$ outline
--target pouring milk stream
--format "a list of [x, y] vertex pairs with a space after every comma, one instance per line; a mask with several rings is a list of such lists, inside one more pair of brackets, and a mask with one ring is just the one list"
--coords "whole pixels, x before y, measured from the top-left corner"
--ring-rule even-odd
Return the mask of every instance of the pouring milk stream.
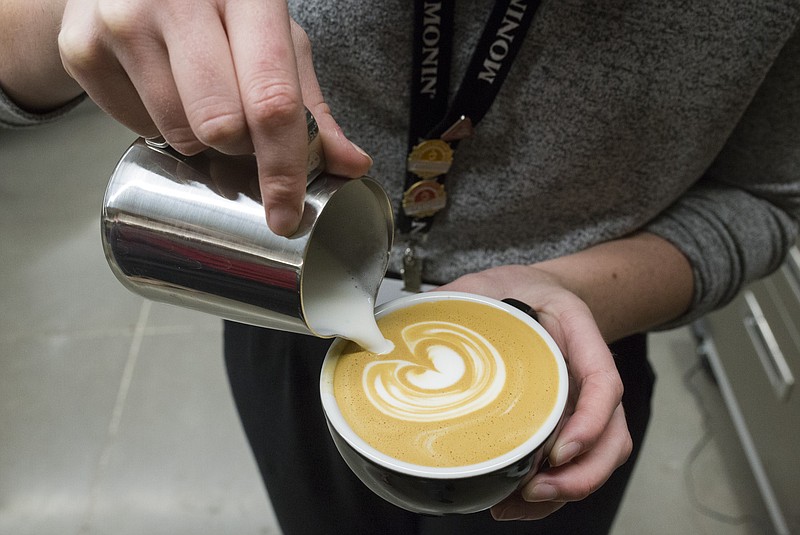
[[394, 348], [394, 344], [385, 338], [379, 329], [374, 316], [375, 300], [359, 282], [359, 278], [348, 270], [327, 247], [310, 248], [306, 262], [317, 263], [326, 268], [319, 271], [319, 276], [311, 278], [307, 281], [305, 289], [312, 295], [319, 296], [314, 302], [314, 331], [321, 336], [335, 336], [351, 340], [370, 352], [381, 354], [389, 353]]

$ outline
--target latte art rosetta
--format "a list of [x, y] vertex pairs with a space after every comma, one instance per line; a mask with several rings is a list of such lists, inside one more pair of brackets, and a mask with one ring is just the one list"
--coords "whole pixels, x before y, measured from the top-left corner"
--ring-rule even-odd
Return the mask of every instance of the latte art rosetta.
[[487, 339], [472, 329], [453, 323], [441, 321], [425, 321], [412, 324], [402, 329], [402, 342], [395, 351], [404, 357], [374, 361], [365, 366], [362, 376], [362, 383], [366, 397], [378, 410], [389, 416], [411, 422], [443, 421], [464, 416], [484, 408], [495, 400], [506, 383], [506, 369], [499, 352]]

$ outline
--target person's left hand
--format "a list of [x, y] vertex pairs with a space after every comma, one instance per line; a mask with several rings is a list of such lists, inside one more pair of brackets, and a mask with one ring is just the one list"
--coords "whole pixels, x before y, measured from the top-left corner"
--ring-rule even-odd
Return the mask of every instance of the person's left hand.
[[536, 311], [539, 321], [555, 340], [565, 357], [574, 388], [574, 412], [569, 415], [549, 455], [550, 468], [537, 474], [517, 492], [490, 510], [497, 520], [527, 520], [540, 519], [556, 511], [566, 503], [583, 499], [602, 486], [609, 477], [631, 455], [632, 443], [621, 402], [623, 387], [611, 354], [587, 305], [573, 293], [567, 290], [551, 275], [533, 266], [502, 266], [462, 277], [438, 289], [475, 293], [498, 299], [513, 298], [528, 304]]

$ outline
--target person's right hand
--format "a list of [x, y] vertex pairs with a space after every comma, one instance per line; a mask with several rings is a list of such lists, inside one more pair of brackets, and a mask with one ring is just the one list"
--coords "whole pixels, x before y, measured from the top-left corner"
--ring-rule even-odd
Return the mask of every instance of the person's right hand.
[[104, 111], [143, 137], [163, 136], [172, 147], [184, 154], [193, 154], [210, 147], [227, 154], [255, 154], [258, 163], [259, 181], [268, 223], [274, 232], [288, 237], [297, 229], [302, 213], [308, 155], [305, 105], [318, 121], [328, 172], [353, 177], [364, 175], [372, 164], [370, 157], [346, 138], [331, 115], [313, 69], [310, 44], [304, 31], [290, 18], [286, 0], [67, 0], [58, 41], [64, 68]]
[[437, 289], [459, 291], [488, 296], [499, 300], [512, 296], [535, 310], [539, 322], [552, 336], [564, 355], [572, 384], [566, 420], [549, 454], [549, 468], [526, 480], [519, 490], [490, 509], [497, 520], [538, 520], [550, 515], [569, 502], [583, 500], [603, 485], [615, 470], [627, 460], [632, 450], [632, 443], [622, 404], [623, 385], [612, 356], [586, 303], [565, 287], [559, 279], [534, 265], [528, 266], [516, 265], [500, 266], [463, 276]]

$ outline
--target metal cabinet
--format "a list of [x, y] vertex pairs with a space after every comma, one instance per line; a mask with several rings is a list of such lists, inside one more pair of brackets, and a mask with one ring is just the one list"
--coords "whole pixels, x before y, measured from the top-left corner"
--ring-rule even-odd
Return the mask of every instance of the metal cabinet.
[[800, 370], [800, 250], [794, 246], [786, 263], [774, 274], [745, 288], [731, 304], [707, 317], [697, 325], [702, 352], [708, 357], [777, 533], [800, 533], [800, 405], [800, 386], [796, 385]]

